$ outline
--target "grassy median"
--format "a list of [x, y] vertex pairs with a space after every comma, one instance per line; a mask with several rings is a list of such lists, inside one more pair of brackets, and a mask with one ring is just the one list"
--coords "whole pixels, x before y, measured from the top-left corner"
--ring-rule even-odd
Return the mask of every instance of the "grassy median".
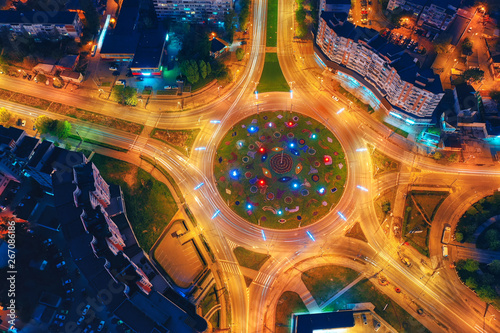
[[279, 63], [278, 58], [276, 53], [265, 53], [265, 62], [262, 74], [257, 89], [259, 93], [275, 91], [282, 91], [286, 92], [290, 90], [290, 88], [283, 74]]

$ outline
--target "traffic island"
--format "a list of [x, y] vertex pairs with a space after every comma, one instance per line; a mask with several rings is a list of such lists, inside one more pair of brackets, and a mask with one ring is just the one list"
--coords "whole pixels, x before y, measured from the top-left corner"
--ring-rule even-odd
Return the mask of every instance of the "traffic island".
[[251, 223], [268, 228], [281, 229], [290, 229], [309, 225], [319, 220], [336, 206], [343, 194], [347, 175], [347, 168], [344, 152], [338, 140], [326, 127], [316, 120], [298, 113], [292, 113], [283, 111], [261, 113], [239, 121], [223, 138], [217, 149], [214, 164], [216, 184], [220, 194], [229, 207], [234, 210], [237, 214]]

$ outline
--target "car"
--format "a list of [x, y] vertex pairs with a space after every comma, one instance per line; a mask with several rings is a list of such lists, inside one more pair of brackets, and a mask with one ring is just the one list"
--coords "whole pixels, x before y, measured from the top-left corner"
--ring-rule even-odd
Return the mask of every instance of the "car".
[[72, 283], [71, 279], [64, 280], [63, 278], [62, 282], [62, 286], [64, 286], [72, 284]]
[[56, 314], [55, 317], [55, 318], [60, 320], [63, 321], [66, 319], [66, 316], [60, 314]]
[[85, 319], [85, 315], [83, 315], [77, 320], [77, 324], [78, 326], [82, 324]]
[[466, 31], [469, 33], [472, 31], [472, 27], [468, 27], [470, 28]]
[[377, 331], [381, 328], [381, 323], [375, 320], [374, 321], [374, 331], [378, 332]]
[[11, 191], [10, 192], [15, 194], [15, 192], [16, 194], [18, 190], [16, 189], [11, 189]]
[[241, 41], [240, 45], [245, 45], [248, 43], [245, 41]]
[[113, 64], [109, 66], [109, 70], [113, 71], [117, 71], [118, 70], [118, 66], [114, 64]]
[[52, 324], [54, 326], [57, 328], [63, 327], [64, 323], [63, 322], [58, 320], [54, 320]]
[[118, 80], [115, 84], [115, 85], [119, 85], [126, 86], [126, 80], [125, 80], [121, 79], [123, 80]]
[[83, 315], [85, 316], [88, 312], [90, 308], [90, 306], [91, 305], [87, 304], [82, 311], [82, 315]]
[[97, 328], [97, 332], [101, 332], [103, 330], [105, 323], [105, 321], [101, 321], [98, 326]]
[[92, 328], [90, 324], [83, 330], [83, 333], [88, 333], [92, 332]]
[[59, 269], [65, 268], [63, 267], [66, 265], [65, 261], [62, 261], [60, 262], [57, 264], [56, 263], [56, 268]]
[[74, 288], [69, 288], [71, 289], [66, 289], [66, 294], [69, 295], [74, 293]]
[[42, 243], [44, 246], [45, 247], [47, 248], [53, 245], [53, 243], [51, 239], [49, 238], [45, 240]]
[[33, 77], [30, 73], [27, 78], [29, 82], [30, 81], [31, 81]]
[[61, 309], [59, 312], [60, 314], [67, 315], [68, 314], [68, 310]]
[[365, 314], [362, 314], [363, 324], [366, 325], [368, 324], [367, 319]]
[[136, 77], [136, 80], [139, 81], [143, 81], [144, 79], [144, 77]]
[[337, 96], [333, 95], [332, 98], [333, 99], [336, 101], [340, 101], [339, 100]]

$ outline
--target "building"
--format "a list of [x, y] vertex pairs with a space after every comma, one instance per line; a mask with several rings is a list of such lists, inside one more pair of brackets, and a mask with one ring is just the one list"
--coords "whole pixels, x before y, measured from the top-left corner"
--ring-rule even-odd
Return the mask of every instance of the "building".
[[81, 55], [66, 55], [58, 61], [56, 65], [56, 69], [62, 71], [67, 70], [71, 71], [75, 69], [79, 62], [80, 56]]
[[228, 43], [221, 39], [216, 37], [213, 37], [211, 41], [210, 56], [216, 59], [217, 58], [223, 54], [227, 49]]
[[310, 333], [342, 329], [351, 328], [355, 326], [355, 320], [354, 315], [355, 311], [347, 310], [343, 311], [329, 312], [324, 313], [308, 314], [292, 314], [292, 333]]
[[460, 5], [461, 0], [448, 0], [437, 2], [430, 0], [389, 0], [387, 10], [393, 11], [399, 8], [403, 10], [412, 12], [414, 16], [418, 18], [417, 24], [421, 26], [425, 24], [441, 30], [447, 30], [450, 25], [453, 21], [456, 15]]
[[163, 57], [166, 53], [165, 47], [167, 40], [167, 35], [161, 30], [152, 30], [150, 31], [144, 31], [138, 43], [137, 48], [130, 66], [131, 71], [134, 76], [142, 75], [143, 76], [161, 76], [163, 67]]
[[349, 0], [320, 0], [319, 12], [323, 11], [330, 12], [343, 12], [347, 14], [350, 11], [351, 7], [351, 1]]
[[347, 89], [360, 87], [365, 99], [374, 107], [383, 106], [389, 114], [410, 124], [428, 124], [433, 121], [432, 116], [444, 93], [439, 76], [429, 68], [419, 68], [415, 59], [399, 47], [389, 43], [374, 30], [353, 25], [352, 23], [338, 20], [334, 13], [323, 12], [320, 19], [316, 42], [321, 54], [327, 58], [325, 63], [334, 73], [334, 79], [338, 80]]
[[0, 12], [0, 28], [6, 29], [18, 34], [23, 34], [33, 38], [46, 39], [50, 39], [66, 37], [80, 41], [83, 29], [83, 25], [77, 12], [53, 12], [31, 11], [20, 11], [4, 10]]
[[84, 78], [82, 74], [78, 72], [76, 72], [69, 70], [65, 70], [60, 73], [60, 76], [62, 80], [74, 83], [80, 83], [82, 82]]
[[490, 57], [488, 61], [489, 63], [489, 68], [490, 72], [493, 77], [495, 81], [500, 81], [500, 54], [496, 54], [498, 55], [490, 56]]
[[229, 13], [229, 11], [233, 9], [233, 0], [185, 0], [181, 1], [163, 0], [153, 0], [156, 13], [158, 18], [169, 18], [178, 22], [193, 22], [197, 23], [214, 22], [223, 22], [225, 14]]

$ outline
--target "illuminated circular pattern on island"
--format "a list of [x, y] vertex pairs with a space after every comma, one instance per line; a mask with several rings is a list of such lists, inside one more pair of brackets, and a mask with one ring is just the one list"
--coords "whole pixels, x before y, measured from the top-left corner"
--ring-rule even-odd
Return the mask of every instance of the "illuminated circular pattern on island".
[[330, 211], [338, 202], [342, 196], [347, 175], [347, 170], [344, 153], [339, 142], [329, 130], [316, 120], [301, 114], [281, 111], [259, 113], [236, 123], [223, 138], [217, 149], [214, 166], [214, 171], [217, 187], [221, 196], [231, 209], [251, 223], [269, 228], [286, 229], [301, 227], [314, 223]]

